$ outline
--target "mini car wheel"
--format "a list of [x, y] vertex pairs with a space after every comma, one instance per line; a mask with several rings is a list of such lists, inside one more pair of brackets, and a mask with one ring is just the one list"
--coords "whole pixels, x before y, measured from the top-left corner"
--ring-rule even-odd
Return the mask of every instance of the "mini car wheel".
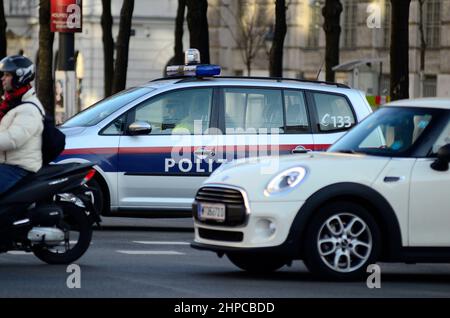
[[378, 225], [372, 215], [363, 207], [357, 204], [350, 202], [336, 202], [325, 206], [317, 211], [310, 223], [306, 232], [305, 249], [305, 264], [311, 272], [330, 279], [345, 280], [362, 279], [366, 271], [368, 265], [375, 263], [379, 254], [380, 246], [380, 234]]
[[245, 271], [253, 273], [266, 273], [275, 271], [279, 269], [289, 262], [285, 259], [281, 258], [271, 255], [261, 255], [237, 253], [227, 253], [228, 259], [236, 266]]

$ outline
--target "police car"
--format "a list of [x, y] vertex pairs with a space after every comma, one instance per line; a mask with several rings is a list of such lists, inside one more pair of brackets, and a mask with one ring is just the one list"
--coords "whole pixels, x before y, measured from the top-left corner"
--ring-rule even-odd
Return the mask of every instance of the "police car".
[[[389, 104], [374, 113], [339, 140], [326, 152], [313, 152], [276, 158], [262, 157], [250, 162], [239, 160], [223, 165], [208, 179], [198, 192], [193, 207], [195, 222], [195, 241], [193, 247], [217, 252], [220, 256], [226, 254], [233, 264], [247, 271], [273, 271], [296, 259], [302, 259], [311, 271], [328, 278], [351, 279], [364, 276], [370, 265], [378, 261], [395, 262], [450, 262], [450, 194], [450, 99], [420, 99], [397, 101]], [[278, 169], [264, 174], [265, 167], [273, 161], [277, 161]]]
[[196, 191], [204, 180], [223, 162], [245, 157], [276, 155], [313, 150], [325, 150], [348, 130], [372, 112], [363, 93], [341, 84], [278, 78], [220, 77], [220, 66], [198, 64], [198, 54], [194, 51], [188, 51], [186, 65], [168, 67], [167, 72], [169, 76], [126, 90], [103, 100], [76, 115], [60, 126], [66, 137], [66, 149], [56, 162], [95, 162], [98, 173], [91, 185], [99, 190], [95, 197], [95, 203], [104, 215], [140, 216], [171, 216], [190, 215], [191, 207]]

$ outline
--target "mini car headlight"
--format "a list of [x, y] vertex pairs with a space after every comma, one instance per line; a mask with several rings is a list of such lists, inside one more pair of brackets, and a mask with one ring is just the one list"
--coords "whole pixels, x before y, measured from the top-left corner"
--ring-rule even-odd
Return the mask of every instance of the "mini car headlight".
[[275, 194], [281, 193], [286, 191], [291, 190], [298, 186], [305, 177], [307, 173], [306, 168], [300, 166], [296, 167], [292, 167], [278, 174], [273, 178], [271, 180], [268, 184], [265, 189], [265, 195], [268, 196]]

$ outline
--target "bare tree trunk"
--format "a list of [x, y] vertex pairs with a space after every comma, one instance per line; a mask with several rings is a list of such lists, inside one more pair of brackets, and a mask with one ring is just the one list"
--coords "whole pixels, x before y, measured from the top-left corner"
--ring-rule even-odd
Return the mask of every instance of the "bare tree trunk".
[[[4, 11], [4, 7], [3, 0], [0, 0], [0, 60], [4, 58], [7, 54], [7, 43], [6, 32], [7, 24]], [[3, 88], [1, 84], [0, 87], [0, 95], [3, 95]]]
[[183, 40], [184, 26], [185, 16], [186, 0], [178, 0], [178, 7], [176, 19], [175, 24], [175, 41], [174, 54], [175, 52], [174, 58], [172, 62], [176, 65], [180, 65], [184, 64]]
[[421, 40], [420, 51], [420, 70], [419, 74], [420, 80], [420, 97], [423, 97], [424, 93], [424, 81], [425, 73], [424, 75], [425, 67], [425, 62], [426, 48], [427, 46], [425, 38], [424, 25], [424, 16], [423, 18], [424, 12], [423, 7], [425, 0], [418, 0], [419, 2], [419, 11], [420, 17], [419, 24], [420, 42]]
[[325, 5], [322, 10], [322, 14], [324, 18], [324, 23], [323, 28], [325, 32], [326, 36], [325, 64], [326, 74], [326, 80], [331, 82], [335, 82], [335, 72], [331, 69], [335, 66], [339, 64], [339, 40], [341, 31], [340, 22], [340, 16], [343, 10], [342, 5], [339, 0], [326, 0]]
[[186, 0], [187, 8], [188, 8], [187, 15], [187, 19], [190, 36], [190, 48], [197, 48], [200, 52], [200, 57], [203, 64], [210, 64], [209, 43], [209, 31], [208, 26], [207, 13], [208, 5], [207, 0]]
[[269, 69], [270, 76], [275, 77], [282, 77], [283, 69], [283, 49], [285, 37], [287, 32], [286, 11], [287, 9], [285, 0], [276, 0], [275, 19], [275, 24], [274, 37], [271, 50], [270, 52]]
[[109, 97], [112, 93], [112, 88], [114, 73], [114, 42], [112, 34], [112, 30], [113, 22], [111, 11], [111, 0], [102, 0], [102, 14], [101, 18], [102, 34], [104, 58], [104, 97]]
[[405, 99], [409, 97], [409, 28], [408, 30], [409, 16], [410, 0], [404, 0], [400, 1], [396, 0], [391, 0], [392, 15], [391, 26], [390, 66], [391, 79], [390, 82], [390, 92], [391, 100]]
[[43, 105], [47, 114], [54, 116], [54, 94], [53, 71], [53, 48], [54, 34], [50, 30], [50, 1], [46, 0], [40, 0], [39, 5], [39, 32], [38, 71], [37, 96]]
[[125, 89], [126, 85], [127, 71], [128, 64], [129, 44], [131, 33], [132, 18], [134, 7], [134, 0], [124, 0], [121, 11], [120, 18], [119, 33], [116, 47], [117, 53], [114, 70], [113, 93], [116, 93]]

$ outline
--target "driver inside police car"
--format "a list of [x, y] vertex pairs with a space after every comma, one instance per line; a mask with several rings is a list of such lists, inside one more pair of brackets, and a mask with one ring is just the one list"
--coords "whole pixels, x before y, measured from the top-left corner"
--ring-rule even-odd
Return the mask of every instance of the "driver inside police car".
[[188, 108], [188, 115], [179, 122], [174, 128], [173, 132], [182, 133], [188, 133], [192, 134], [197, 133], [193, 130], [199, 128], [201, 133], [205, 127], [203, 125], [208, 116], [208, 107], [209, 99], [205, 98], [201, 93], [192, 98], [190, 103], [187, 104]]

